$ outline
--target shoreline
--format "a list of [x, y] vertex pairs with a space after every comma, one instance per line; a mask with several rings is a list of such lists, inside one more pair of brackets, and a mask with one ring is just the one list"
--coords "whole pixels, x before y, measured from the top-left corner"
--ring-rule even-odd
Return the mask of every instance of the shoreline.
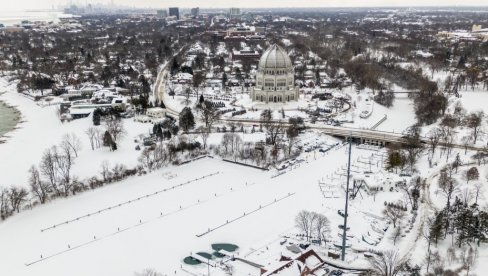
[[[10, 103], [9, 100], [4, 97], [8, 92], [6, 91], [2, 91], [4, 92], [0, 92], [0, 105], [4, 107], [8, 110], [11, 110], [12, 116], [11, 120], [13, 121], [13, 126], [8, 130], [4, 133], [0, 134], [0, 144], [6, 144], [11, 137], [12, 139], [12, 133], [21, 128], [19, 126], [25, 122], [23, 114], [18, 107]], [[11, 84], [5, 78], [1, 78], [5, 80], [7, 84]], [[4, 87], [2, 88], [8, 88], [6, 87], [8, 86]], [[12, 92], [14, 91], [9, 91]]]

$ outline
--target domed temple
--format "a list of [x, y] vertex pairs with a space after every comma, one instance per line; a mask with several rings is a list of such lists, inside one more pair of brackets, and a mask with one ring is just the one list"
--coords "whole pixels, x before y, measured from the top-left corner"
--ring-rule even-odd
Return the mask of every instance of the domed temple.
[[251, 97], [254, 102], [266, 102], [264, 103], [275, 102], [277, 103], [282, 102], [297, 101], [299, 96], [298, 89], [294, 85], [294, 69], [291, 61], [285, 50], [279, 46], [275, 44], [267, 49], [263, 54], [260, 59], [256, 76], [256, 86], [251, 89]]

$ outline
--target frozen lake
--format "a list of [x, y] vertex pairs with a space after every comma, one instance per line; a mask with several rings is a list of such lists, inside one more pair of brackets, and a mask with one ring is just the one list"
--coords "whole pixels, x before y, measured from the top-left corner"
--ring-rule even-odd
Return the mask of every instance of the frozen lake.
[[14, 129], [18, 122], [20, 117], [18, 112], [13, 108], [0, 101], [0, 137], [12, 130]]

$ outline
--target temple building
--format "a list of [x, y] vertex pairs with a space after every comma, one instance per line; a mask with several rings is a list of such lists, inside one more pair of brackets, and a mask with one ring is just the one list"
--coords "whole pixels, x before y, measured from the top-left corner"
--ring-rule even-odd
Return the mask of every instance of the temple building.
[[285, 50], [278, 45], [274, 44], [267, 49], [263, 54], [260, 59], [256, 76], [256, 86], [251, 89], [251, 97], [253, 102], [277, 103], [281, 103], [298, 100], [299, 96], [298, 88], [294, 84], [294, 68], [290, 59]]

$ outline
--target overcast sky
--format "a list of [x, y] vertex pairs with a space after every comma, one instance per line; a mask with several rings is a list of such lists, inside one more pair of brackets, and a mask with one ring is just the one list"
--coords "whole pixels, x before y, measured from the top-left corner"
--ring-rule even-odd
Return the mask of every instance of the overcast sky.
[[[172, 6], [187, 7], [191, 7], [198, 6], [203, 8], [212, 7], [218, 8], [237, 7], [245, 8], [248, 7], [343, 7], [400, 6], [455, 6], [459, 5], [466, 6], [488, 6], [488, 0], [412, 0], [408, 1], [404, 0], [242, 0], [238, 1], [234, 0], [113, 0], [115, 4], [130, 6], [161, 8]], [[67, 4], [70, 0], [0, 0], [0, 11], [13, 10], [38, 9], [50, 9], [52, 6], [56, 7], [60, 4]], [[82, 4], [87, 3], [110, 3], [112, 0], [72, 0], [74, 4], [78, 3]]]

